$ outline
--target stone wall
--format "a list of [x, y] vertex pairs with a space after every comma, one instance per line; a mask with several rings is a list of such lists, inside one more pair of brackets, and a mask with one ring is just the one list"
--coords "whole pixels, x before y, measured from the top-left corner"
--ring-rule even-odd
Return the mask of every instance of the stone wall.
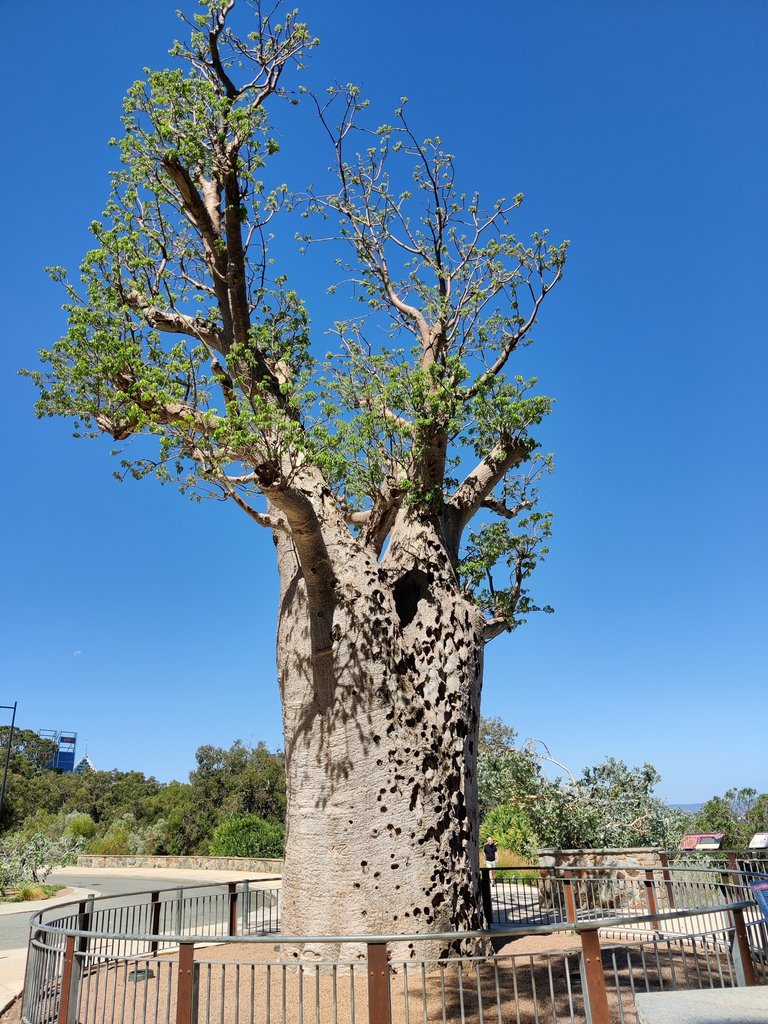
[[281, 859], [191, 856], [107, 855], [80, 855], [77, 859], [77, 866], [87, 868], [154, 868], [254, 872], [281, 875], [283, 863]]
[[[539, 852], [539, 863], [542, 870], [538, 885], [540, 907], [545, 910], [564, 909], [565, 893], [562, 876], [550, 874], [551, 869], [565, 869], [575, 866], [596, 869], [594, 876], [588, 871], [584, 877], [578, 873], [569, 883], [575, 907], [584, 910], [613, 911], [617, 914], [643, 912], [647, 910], [648, 895], [645, 880], [645, 870], [666, 867], [666, 853], [658, 848], [627, 848], [621, 849], [544, 850]], [[604, 877], [600, 869], [608, 871]]]
[[643, 847], [639, 848], [591, 849], [547, 849], [539, 851], [539, 863], [541, 867], [567, 868], [575, 865], [612, 868], [657, 868], [663, 866], [662, 856], [665, 852], [660, 848]]

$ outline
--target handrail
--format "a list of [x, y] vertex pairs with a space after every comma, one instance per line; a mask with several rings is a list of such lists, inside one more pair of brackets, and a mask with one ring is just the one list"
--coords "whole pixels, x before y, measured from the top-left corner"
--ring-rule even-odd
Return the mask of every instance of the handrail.
[[[277, 943], [281, 942], [300, 943], [388, 943], [409, 941], [447, 940], [481, 938], [499, 938], [510, 935], [549, 934], [555, 932], [582, 932], [604, 927], [688, 918], [745, 909], [755, 904], [753, 899], [697, 909], [673, 911], [649, 915], [600, 918], [586, 922], [540, 925], [520, 925], [490, 930], [350, 935], [284, 935], [280, 933], [259, 935], [216, 936], [216, 943]], [[172, 934], [112, 932], [102, 932], [42, 926], [42, 930], [73, 937], [127, 941], [150, 941], [159, 937], [170, 946], [185, 943], [210, 942], [210, 934]]]

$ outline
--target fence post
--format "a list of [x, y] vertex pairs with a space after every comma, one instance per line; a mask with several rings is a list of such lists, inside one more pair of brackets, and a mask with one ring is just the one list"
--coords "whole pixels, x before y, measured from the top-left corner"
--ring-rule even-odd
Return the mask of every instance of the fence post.
[[195, 962], [194, 957], [195, 945], [190, 942], [182, 942], [179, 947], [176, 1024], [196, 1024], [198, 1013], [198, 966]]
[[75, 953], [75, 935], [67, 935], [65, 943], [64, 960], [60, 991], [59, 1012], [59, 1024], [72, 1024], [76, 1019], [77, 1015], [76, 1011], [77, 993], [73, 991], [73, 987], [77, 980], [74, 969]]
[[564, 872], [564, 888], [566, 908], [567, 919], [570, 923], [575, 924], [577, 919], [574, 895], [573, 890], [573, 872], [569, 871]]
[[[152, 918], [151, 919], [151, 934], [155, 936], [159, 935], [160, 925], [160, 916], [161, 908], [159, 891], [153, 891], [151, 895]], [[157, 956], [159, 945], [157, 938], [153, 938], [151, 942], [151, 956]]]
[[490, 871], [486, 868], [480, 868], [480, 883], [482, 903], [486, 926], [490, 930], [493, 920], [493, 909], [490, 879]]
[[669, 868], [669, 858], [667, 853], [663, 851], [659, 855], [659, 859], [661, 864], [663, 877], [667, 893], [668, 906], [672, 911], [675, 907], [674, 891]]
[[738, 908], [731, 911], [734, 926], [735, 936], [732, 951], [738, 986], [753, 986], [757, 983], [755, 978], [754, 969], [745, 922], [743, 909]]
[[589, 1024], [611, 1024], [599, 937], [597, 929], [580, 931], [582, 950], [581, 962], [582, 984], [584, 990], [586, 1017]]
[[182, 887], [177, 890], [176, 913], [176, 927], [175, 925], [176, 934], [180, 936], [183, 930], [183, 903], [184, 891]]
[[[88, 932], [91, 928], [93, 908], [94, 908], [94, 894], [89, 894], [87, 901], [81, 901], [78, 908], [79, 912], [78, 919], [78, 930]], [[90, 940], [90, 936], [86, 935], [78, 937], [77, 944], [77, 952], [84, 955], [88, 953]]]
[[658, 930], [658, 920], [655, 919], [658, 912], [654, 887], [654, 873], [653, 869], [646, 869], [645, 875], [646, 900], [648, 909], [648, 913], [654, 917], [652, 923], [654, 928]]
[[228, 884], [229, 900], [229, 936], [235, 936], [237, 933], [237, 883], [233, 882]]
[[369, 1024], [391, 1024], [391, 1013], [388, 962], [388, 951], [386, 943], [367, 943], [368, 991], [368, 1016]]
[[250, 934], [250, 887], [248, 878], [243, 883], [243, 888], [241, 906], [241, 933], [245, 935]]

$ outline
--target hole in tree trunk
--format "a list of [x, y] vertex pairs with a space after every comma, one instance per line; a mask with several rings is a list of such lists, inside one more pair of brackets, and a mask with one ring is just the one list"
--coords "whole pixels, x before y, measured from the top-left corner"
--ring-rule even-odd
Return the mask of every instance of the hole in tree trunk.
[[394, 585], [393, 594], [397, 613], [402, 627], [405, 628], [415, 617], [419, 601], [428, 596], [430, 588], [431, 577], [420, 569], [414, 568], [405, 573]]

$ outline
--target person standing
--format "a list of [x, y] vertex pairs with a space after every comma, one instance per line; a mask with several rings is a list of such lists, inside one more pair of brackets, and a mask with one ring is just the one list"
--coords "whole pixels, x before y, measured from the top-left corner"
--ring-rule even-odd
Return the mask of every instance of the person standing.
[[497, 848], [493, 836], [487, 838], [483, 848], [483, 852], [485, 860], [485, 864], [489, 871], [491, 885], [495, 886], [496, 871], [495, 873], [497, 854]]

